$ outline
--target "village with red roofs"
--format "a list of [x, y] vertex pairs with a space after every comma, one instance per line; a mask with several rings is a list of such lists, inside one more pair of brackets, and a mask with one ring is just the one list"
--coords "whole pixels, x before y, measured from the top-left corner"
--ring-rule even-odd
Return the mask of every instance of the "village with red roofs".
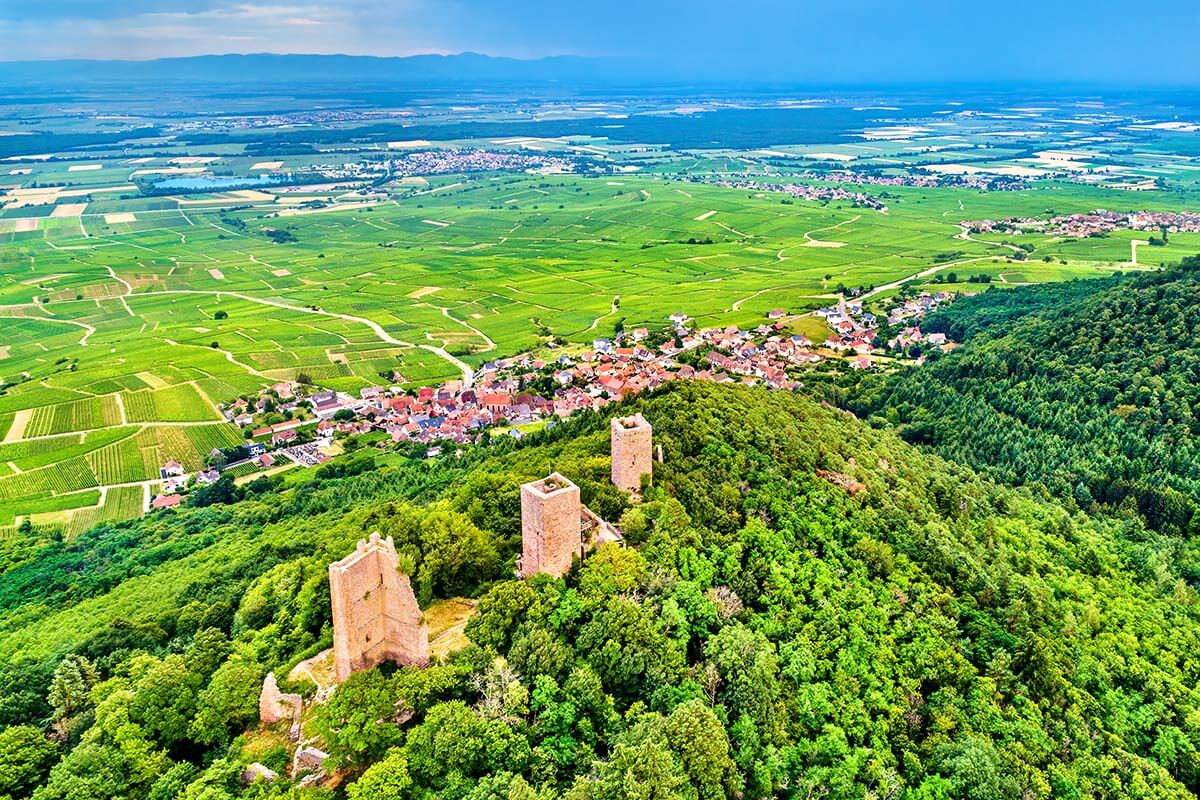
[[494, 435], [522, 438], [528, 430], [553, 425], [579, 411], [603, 409], [607, 405], [674, 380], [694, 380], [764, 386], [777, 391], [799, 389], [803, 371], [828, 360], [848, 362], [849, 369], [864, 370], [908, 356], [917, 365], [925, 360], [919, 348], [950, 346], [943, 333], [922, 334], [920, 318], [955, 298], [950, 293], [920, 293], [897, 301], [887, 312], [886, 325], [896, 334], [885, 342], [879, 338], [880, 320], [859, 301], [842, 299], [836, 305], [808, 312], [827, 323], [829, 335], [819, 344], [790, 329], [797, 316], [780, 307], [767, 312], [763, 323], [747, 331], [736, 326], [699, 328], [686, 313], [671, 314], [668, 327], [656, 332], [644, 327], [616, 330], [611, 337], [593, 339], [589, 348], [553, 356], [554, 344], [548, 354], [523, 354], [483, 363], [469, 383], [461, 378], [423, 387], [377, 386], [363, 388], [355, 395], [316, 386], [304, 380], [278, 382], [254, 396], [242, 396], [220, 407], [226, 419], [244, 430], [246, 445], [210, 453], [208, 468], [189, 475], [176, 460], [161, 465], [162, 488], [150, 508], [175, 507], [187, 490], [217, 482], [225, 471], [239, 477], [297, 466], [311, 467], [326, 463], [343, 450], [336, 442], [369, 434], [379, 443], [423, 445], [425, 457], [440, 456], [445, 446], [474, 444]]

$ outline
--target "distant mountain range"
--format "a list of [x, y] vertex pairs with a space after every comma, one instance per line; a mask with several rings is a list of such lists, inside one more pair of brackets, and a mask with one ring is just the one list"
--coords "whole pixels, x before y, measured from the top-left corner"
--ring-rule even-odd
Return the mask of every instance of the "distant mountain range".
[[308, 82], [331, 83], [354, 82], [418, 83], [493, 82], [549, 83], [559, 81], [600, 83], [637, 75], [633, 63], [618, 59], [563, 56], [526, 60], [467, 52], [453, 55], [422, 55], [403, 57], [289, 54], [229, 54], [133, 61], [85, 60], [57, 60], [0, 62], [0, 81], [27, 84], [90, 84], [142, 82], [216, 82], [221, 83]]

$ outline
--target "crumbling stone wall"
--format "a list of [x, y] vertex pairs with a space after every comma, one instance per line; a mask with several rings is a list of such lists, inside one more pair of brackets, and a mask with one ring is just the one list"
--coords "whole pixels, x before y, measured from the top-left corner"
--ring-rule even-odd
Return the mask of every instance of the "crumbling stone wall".
[[337, 681], [342, 682], [353, 672], [371, 668], [385, 661], [392, 661], [404, 665], [426, 666], [429, 661], [429, 642], [428, 629], [412, 589], [409, 576], [398, 571], [395, 547], [391, 537], [385, 539], [373, 532], [368, 540], [360, 540], [354, 553], [330, 565], [329, 572], [334, 629], [334, 664]]
[[299, 694], [289, 693], [282, 693], [279, 689], [274, 673], [270, 671], [264, 680], [259, 699], [259, 713], [261, 722], [268, 725], [272, 725], [282, 720], [299, 720], [303, 700]]

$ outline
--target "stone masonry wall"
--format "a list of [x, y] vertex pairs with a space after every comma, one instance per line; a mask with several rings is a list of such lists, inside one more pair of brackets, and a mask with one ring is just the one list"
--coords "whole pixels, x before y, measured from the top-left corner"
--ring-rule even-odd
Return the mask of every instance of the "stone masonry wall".
[[611, 442], [611, 472], [613, 485], [634, 495], [640, 492], [642, 475], [652, 475], [653, 449], [653, 432], [650, 424], [640, 413], [629, 417], [615, 418], [610, 422]]
[[581, 504], [579, 488], [558, 473], [553, 473], [547, 478], [521, 485], [522, 554], [520, 571], [522, 578], [543, 572], [558, 577], [569, 571], [573, 558], [582, 555], [581, 527]]
[[354, 553], [330, 565], [329, 572], [334, 628], [334, 661], [336, 678], [340, 683], [356, 671], [368, 669], [388, 660], [404, 665], [426, 666], [429, 661], [429, 644], [428, 629], [411, 587], [409, 576], [398, 572], [396, 552], [391, 538], [383, 539], [376, 532], [367, 540], [360, 540]]
[[298, 720], [300, 716], [302, 700], [299, 694], [283, 693], [279, 690], [275, 676], [273, 672], [269, 672], [264, 680], [259, 699], [259, 714], [261, 722], [269, 725], [274, 724], [284, 719], [293, 720]]

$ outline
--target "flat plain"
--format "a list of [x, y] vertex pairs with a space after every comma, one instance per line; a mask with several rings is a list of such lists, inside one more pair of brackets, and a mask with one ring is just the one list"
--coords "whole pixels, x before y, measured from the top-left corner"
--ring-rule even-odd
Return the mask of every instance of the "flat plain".
[[[465, 376], [486, 360], [544, 348], [555, 338], [582, 345], [611, 333], [617, 323], [662, 328], [679, 311], [705, 325], [759, 325], [770, 308], [797, 314], [837, 301], [839, 288], [858, 287], [884, 297], [905, 282], [945, 289], [947, 276], [987, 275], [996, 286], [1080, 278], [1119, 270], [1150, 269], [1200, 251], [1200, 233], [1172, 233], [1169, 247], [1135, 247], [1146, 232], [1124, 231], [1082, 240], [1040, 234], [967, 236], [963, 224], [974, 220], [1086, 213], [1097, 209], [1178, 210], [1191, 203], [1193, 174], [1171, 160], [1173, 181], [1134, 192], [1123, 185], [1051, 179], [1045, 164], [1104, 164], [1101, 155], [1038, 155], [965, 117], [956, 133], [888, 128], [893, 138], [751, 148], [680, 148], [612, 142], [600, 136], [425, 140], [387, 154], [454, 148], [603, 160], [575, 173], [532, 174], [525, 170], [479, 170], [290, 186], [146, 194], [146, 180], [233, 174], [257, 181], [263, 174], [310, 167], [328, 158], [241, 152], [241, 145], [152, 142], [149, 157], [104, 151], [50, 160], [9, 160], [0, 222], [0, 528], [27, 519], [77, 532], [100, 520], [129, 517], [144, 508], [168, 459], [198, 470], [210, 450], [241, 442], [241, 431], [221, 418], [216, 404], [302, 374], [323, 386], [349, 392], [386, 382], [414, 387]], [[882, 211], [844, 199], [806, 200], [767, 188], [739, 188], [718, 183], [779, 182], [820, 162], [863, 165], [878, 174], [929, 174], [929, 165], [973, 163], [1004, 176], [1022, 168], [1046, 176], [1015, 192], [951, 186], [877, 186], [808, 179], [808, 184], [883, 197]], [[1126, 184], [1165, 159], [1148, 145], [1143, 156], [1117, 158]], [[380, 160], [378, 148], [340, 157]]]

